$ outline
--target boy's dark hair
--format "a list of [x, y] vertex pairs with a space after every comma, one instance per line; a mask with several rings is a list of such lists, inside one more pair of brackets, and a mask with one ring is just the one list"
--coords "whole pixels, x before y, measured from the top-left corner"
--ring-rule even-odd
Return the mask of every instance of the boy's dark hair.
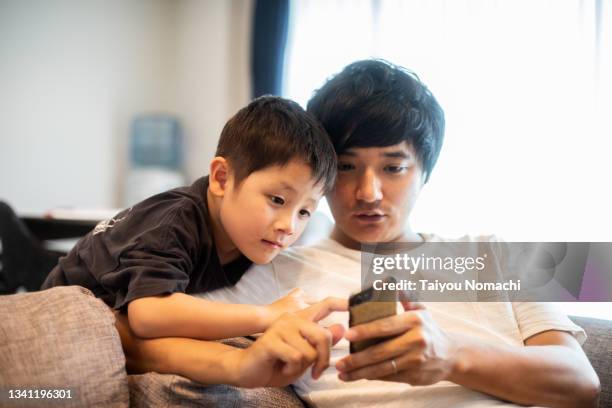
[[336, 155], [332, 144], [325, 130], [317, 120], [293, 101], [274, 96], [261, 96], [239, 111], [224, 125], [217, 148], [216, 156], [222, 156], [229, 161], [235, 173], [235, 183], [237, 187], [250, 173], [275, 165], [284, 166], [294, 159], [301, 160], [311, 167], [313, 179], [317, 182], [324, 182], [324, 191], [329, 191], [333, 185], [336, 173]]
[[433, 95], [414, 73], [383, 60], [361, 60], [353, 63], [327, 81], [322, 88], [318, 89], [308, 103], [307, 111], [319, 119], [329, 134], [337, 154], [341, 154], [349, 148], [358, 147], [386, 147], [406, 141], [413, 146], [424, 172], [427, 181], [440, 153], [444, 135], [445, 120], [443, 111]]

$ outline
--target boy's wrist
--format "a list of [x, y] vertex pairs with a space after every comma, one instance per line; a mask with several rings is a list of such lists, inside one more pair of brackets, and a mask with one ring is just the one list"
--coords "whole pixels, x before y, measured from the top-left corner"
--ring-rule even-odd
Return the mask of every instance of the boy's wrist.
[[255, 306], [256, 309], [255, 314], [257, 317], [258, 325], [260, 329], [259, 331], [262, 332], [268, 329], [268, 328], [276, 319], [278, 317], [272, 309], [270, 305], [262, 305], [260, 306]]

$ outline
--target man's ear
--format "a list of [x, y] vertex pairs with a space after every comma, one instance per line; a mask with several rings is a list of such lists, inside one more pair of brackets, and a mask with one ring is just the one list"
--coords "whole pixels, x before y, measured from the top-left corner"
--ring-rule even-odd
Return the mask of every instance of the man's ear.
[[210, 192], [215, 196], [220, 197], [224, 196], [230, 181], [230, 166], [228, 161], [223, 157], [218, 156], [213, 158], [210, 164], [209, 187]]

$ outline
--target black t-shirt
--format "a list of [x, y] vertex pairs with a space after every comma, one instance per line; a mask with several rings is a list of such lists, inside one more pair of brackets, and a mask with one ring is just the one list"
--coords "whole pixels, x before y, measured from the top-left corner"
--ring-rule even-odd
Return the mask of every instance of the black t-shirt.
[[124, 309], [130, 301], [139, 298], [180, 292], [189, 293], [200, 293], [236, 284], [252, 262], [243, 256], [221, 267], [215, 248], [207, 203], [208, 176], [199, 179], [190, 186], [171, 190], [151, 197], [121, 212], [111, 219], [100, 223], [76, 244], [67, 256], [61, 258], [43, 284], [42, 290], [53, 286], [76, 285], [85, 286], [112, 308]]

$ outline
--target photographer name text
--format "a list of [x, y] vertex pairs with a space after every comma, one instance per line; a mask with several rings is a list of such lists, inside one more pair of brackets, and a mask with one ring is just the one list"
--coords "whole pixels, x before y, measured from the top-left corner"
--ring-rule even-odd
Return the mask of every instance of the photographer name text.
[[521, 287], [521, 283], [520, 279], [516, 280], [510, 280], [503, 282], [482, 282], [474, 280], [467, 280], [456, 282], [442, 282], [438, 280], [433, 280], [421, 279], [416, 281], [406, 280], [402, 280], [395, 282], [388, 282], [381, 279], [374, 281], [373, 286], [375, 290], [384, 291], [391, 291], [395, 290], [404, 291], [434, 291], [440, 293], [458, 291], [520, 291]]

